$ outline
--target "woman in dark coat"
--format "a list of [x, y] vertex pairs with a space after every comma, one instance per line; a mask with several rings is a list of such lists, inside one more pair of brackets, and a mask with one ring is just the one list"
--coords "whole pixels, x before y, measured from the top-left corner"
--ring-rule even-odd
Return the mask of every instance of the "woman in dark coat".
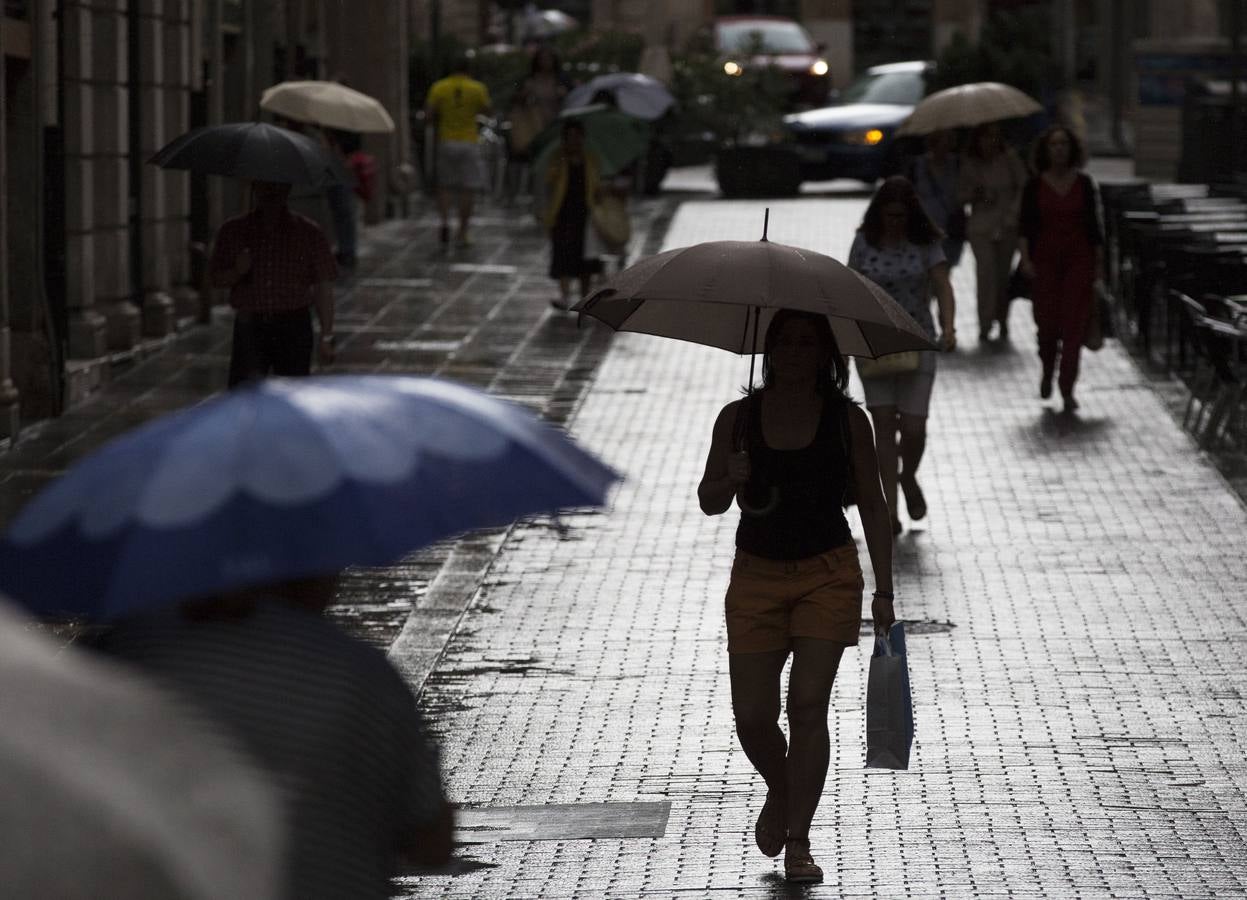
[[1047, 129], [1036, 141], [1033, 163], [1036, 174], [1029, 179], [1023, 190], [1019, 243], [1022, 272], [1033, 279], [1032, 298], [1042, 369], [1040, 395], [1043, 400], [1051, 397], [1053, 377], [1060, 357], [1058, 384], [1067, 414], [1079, 408], [1074, 396], [1083, 342], [1095, 308], [1094, 284], [1103, 269], [1103, 237], [1097, 187], [1091, 177], [1081, 170], [1085, 157], [1081, 142], [1071, 130], [1060, 124]]

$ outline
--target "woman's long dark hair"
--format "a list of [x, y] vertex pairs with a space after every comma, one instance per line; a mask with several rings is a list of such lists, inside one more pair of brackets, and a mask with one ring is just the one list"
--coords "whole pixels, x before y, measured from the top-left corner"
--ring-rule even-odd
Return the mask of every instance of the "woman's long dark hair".
[[883, 208], [888, 204], [898, 202], [903, 203], [907, 210], [906, 237], [911, 243], [921, 246], [927, 246], [944, 238], [944, 233], [931, 219], [925, 210], [912, 183], [904, 176], [896, 175], [886, 179], [875, 193], [865, 213], [860, 230], [868, 243], [878, 248], [884, 231]]
[[1054, 134], [1063, 132], [1068, 138], [1070, 145], [1070, 168], [1076, 170], [1081, 169], [1086, 161], [1085, 151], [1081, 141], [1071, 128], [1059, 123], [1046, 128], [1036, 139], [1032, 151], [1032, 165], [1035, 172], [1041, 173], [1052, 167], [1048, 142]]
[[789, 309], [781, 309], [773, 316], [765, 334], [762, 364], [763, 387], [773, 385], [774, 377], [771, 361], [773, 348], [780, 332], [789, 322], [807, 322], [814, 328], [825, 363], [819, 365], [815, 390], [822, 396], [834, 394], [847, 398], [848, 370], [846, 359], [839, 348], [829, 321], [825, 315]]
[[563, 66], [558, 53], [550, 45], [541, 45], [534, 52], [530, 62], [530, 76], [540, 74], [540, 64], [543, 56], [549, 56], [552, 66], [550, 74], [561, 81]]

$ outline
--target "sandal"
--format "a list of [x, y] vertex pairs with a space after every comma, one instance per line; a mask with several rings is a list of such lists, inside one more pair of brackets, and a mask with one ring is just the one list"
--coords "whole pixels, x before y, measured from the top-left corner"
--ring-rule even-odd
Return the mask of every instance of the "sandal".
[[786, 837], [785, 812], [784, 804], [768, 791], [767, 799], [758, 816], [755, 826], [755, 840], [760, 851], [768, 857], [776, 857], [784, 848]]
[[927, 506], [922, 490], [914, 477], [900, 479], [900, 484], [905, 500], [910, 519], [915, 521], [923, 519], [927, 513]]
[[808, 840], [791, 839], [785, 843], [785, 880], [790, 883], [821, 883], [824, 877], [822, 869], [815, 863], [810, 853]]

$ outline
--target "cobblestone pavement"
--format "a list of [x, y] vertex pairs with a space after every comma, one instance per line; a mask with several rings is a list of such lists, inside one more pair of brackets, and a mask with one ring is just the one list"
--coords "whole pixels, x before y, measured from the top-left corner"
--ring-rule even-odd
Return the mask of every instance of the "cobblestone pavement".
[[[1011, 348], [977, 346], [971, 260], [955, 271], [962, 349], [941, 362], [921, 480], [932, 512], [897, 539], [897, 613], [907, 620], [917, 733], [910, 772], [864, 771], [864, 676], [870, 643], [846, 654], [833, 698], [831, 772], [812, 836], [828, 882], [814, 889], [787, 889], [779, 865], [755, 851], [751, 830], [762, 792], [732, 733], [720, 606], [730, 566], [735, 515], [705, 518], [694, 496], [713, 418], [746, 379], [748, 362], [717, 351], [632, 334], [615, 339], [571, 425], [578, 438], [628, 475], [608, 512], [513, 528], [425, 685], [423, 699], [442, 736], [450, 796], [465, 805], [458, 859], [444, 871], [400, 878], [398, 896], [486, 898], [797, 896], [1225, 897], [1247, 895], [1247, 752], [1246, 513], [1220, 476], [1202, 458], [1116, 344], [1085, 359], [1079, 418], [1068, 420], [1037, 399], [1038, 369], [1028, 305], [1013, 307]], [[861, 196], [772, 202], [770, 237], [844, 256], [865, 202]], [[668, 246], [759, 234], [763, 203], [709, 201], [684, 204], [665, 239]], [[391, 656], [404, 664], [401, 638]]]
[[[610, 343], [610, 331], [600, 327], [577, 328], [573, 317], [553, 311], [547, 301], [558, 292], [546, 275], [548, 239], [523, 208], [487, 205], [475, 219], [473, 247], [446, 252], [436, 243], [436, 218], [429, 210], [421, 217], [389, 221], [365, 231], [357, 274], [337, 286], [338, 358], [330, 372], [397, 372], [448, 377], [525, 404], [557, 423], [563, 422], [578, 402], [598, 361]], [[136, 362], [118, 366], [118, 375], [91, 399], [60, 417], [30, 426], [0, 456], [0, 525], [7, 522], [37, 490], [99, 444], [160, 414], [197, 402], [225, 388], [232, 318], [225, 307], [217, 307], [212, 324], [191, 329], [147, 349]], [[457, 607], [446, 607], [444, 565], [453, 551], [452, 569], [461, 577], [480, 573], [499, 537], [485, 533], [468, 541], [432, 546], [392, 568], [349, 572], [331, 615], [358, 634], [388, 648], [406, 622], [443, 642], [462, 610], [462, 595], [451, 597]], [[642, 200], [632, 205], [637, 235], [632, 255], [641, 252], [652, 221], [668, 219], [675, 200]], [[443, 586], [430, 594], [431, 582]]]

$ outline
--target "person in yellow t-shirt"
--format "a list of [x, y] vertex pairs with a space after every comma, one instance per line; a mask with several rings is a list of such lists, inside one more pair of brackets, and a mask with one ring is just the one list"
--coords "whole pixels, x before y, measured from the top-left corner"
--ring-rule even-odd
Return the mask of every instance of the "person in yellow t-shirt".
[[437, 199], [441, 222], [439, 238], [443, 245], [448, 244], [450, 211], [457, 199], [459, 222], [457, 241], [461, 247], [469, 243], [468, 230], [473, 208], [474, 193], [485, 188], [485, 174], [479, 148], [479, 139], [476, 116], [491, 113], [492, 104], [486, 85], [470, 77], [468, 60], [464, 56], [453, 63], [450, 75], [436, 82], [430, 87], [425, 104], [426, 120], [436, 123], [438, 138], [436, 170], [438, 187]]

